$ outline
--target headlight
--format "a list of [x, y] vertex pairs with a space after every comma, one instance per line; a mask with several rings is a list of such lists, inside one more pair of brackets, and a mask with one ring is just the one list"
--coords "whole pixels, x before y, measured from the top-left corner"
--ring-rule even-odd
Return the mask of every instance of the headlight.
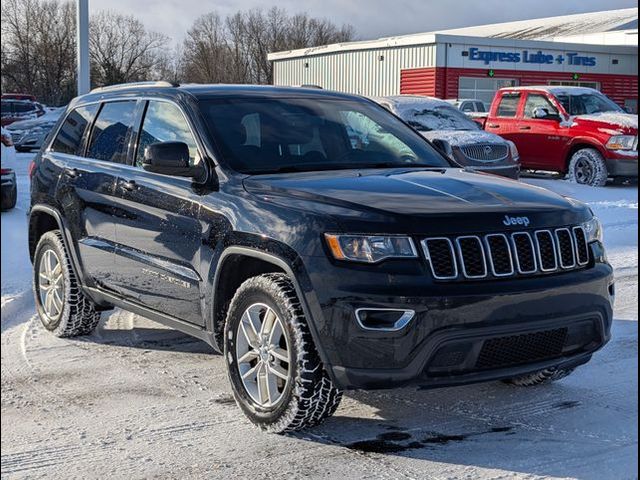
[[417, 257], [417, 252], [411, 238], [404, 236], [360, 235], [343, 235], [325, 234], [325, 238], [332, 254], [337, 260], [346, 260], [369, 263], [375, 263], [388, 258], [413, 258]]
[[636, 136], [630, 135], [618, 135], [610, 137], [610, 138], [606, 145], [607, 149], [614, 150], [633, 150], [636, 143]]
[[587, 243], [590, 243], [596, 241], [603, 242], [603, 230], [602, 225], [599, 219], [594, 215], [590, 220], [582, 224], [584, 230], [586, 235]]
[[511, 155], [513, 160], [517, 162], [519, 161], [520, 157], [518, 149], [515, 143], [512, 141], [506, 140], [509, 145]]

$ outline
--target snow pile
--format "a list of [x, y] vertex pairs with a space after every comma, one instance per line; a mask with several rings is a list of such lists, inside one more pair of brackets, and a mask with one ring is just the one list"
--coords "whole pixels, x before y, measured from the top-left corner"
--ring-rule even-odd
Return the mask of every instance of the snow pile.
[[447, 141], [450, 145], [455, 146], [478, 144], [504, 144], [505, 140], [498, 136], [481, 130], [473, 131], [445, 130], [440, 130], [436, 131], [424, 131], [420, 132], [424, 137], [430, 140], [440, 139]]
[[638, 116], [636, 115], [618, 112], [604, 112], [598, 113], [579, 115], [573, 118], [578, 121], [583, 120], [608, 123], [614, 125], [625, 128], [629, 128], [638, 129]]

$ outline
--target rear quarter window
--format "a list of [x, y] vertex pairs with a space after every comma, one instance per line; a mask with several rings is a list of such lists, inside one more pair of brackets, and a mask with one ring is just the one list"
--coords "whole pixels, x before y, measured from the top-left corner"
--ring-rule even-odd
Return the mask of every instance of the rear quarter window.
[[77, 108], [69, 113], [57, 133], [51, 147], [51, 151], [73, 155], [82, 155], [82, 140], [88, 127], [90, 124], [98, 108], [98, 104], [94, 104]]
[[500, 102], [497, 109], [497, 116], [502, 117], [516, 117], [519, 103], [521, 98], [521, 93], [506, 93], [501, 97]]

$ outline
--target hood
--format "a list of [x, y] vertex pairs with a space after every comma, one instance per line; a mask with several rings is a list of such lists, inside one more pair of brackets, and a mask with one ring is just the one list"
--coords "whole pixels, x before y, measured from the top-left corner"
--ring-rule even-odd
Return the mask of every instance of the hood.
[[17, 121], [6, 127], [10, 130], [26, 130], [40, 126], [50, 125], [53, 126], [58, 120], [62, 112], [55, 111], [51, 111], [39, 117], [26, 120]]
[[633, 134], [637, 135], [638, 125], [638, 116], [636, 115], [619, 112], [605, 112], [601, 113], [575, 116], [572, 118], [573, 122], [581, 125], [590, 124], [595, 128], [604, 129], [613, 134]]
[[505, 140], [497, 135], [480, 130], [475, 131], [447, 130], [437, 130], [433, 131], [420, 131], [419, 133], [429, 140], [432, 141], [438, 139], [447, 141], [452, 146], [457, 146], [477, 144], [504, 144]]
[[[499, 229], [508, 230], [502, 223], [505, 215], [515, 216], [530, 215], [531, 228], [576, 224], [588, 219], [590, 214], [586, 206], [545, 189], [494, 176], [452, 168], [439, 170], [398, 168], [360, 171], [351, 170], [251, 176], [244, 180], [245, 189], [267, 201], [276, 202], [283, 205], [349, 219], [350, 230], [354, 221], [380, 223], [379, 231], [433, 232], [454, 228], [456, 232], [469, 231], [493, 231]], [[361, 226], [362, 231], [369, 231], [366, 226]]]

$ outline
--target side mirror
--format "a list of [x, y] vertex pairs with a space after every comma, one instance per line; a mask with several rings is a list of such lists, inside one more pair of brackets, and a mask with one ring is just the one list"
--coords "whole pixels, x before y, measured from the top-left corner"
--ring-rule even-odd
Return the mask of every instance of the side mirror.
[[451, 145], [448, 141], [440, 139], [433, 139], [432, 143], [440, 152], [450, 159], [454, 159], [454, 153]]
[[532, 113], [534, 119], [539, 119], [561, 121], [561, 116], [555, 113], [551, 114], [547, 108], [541, 107], [535, 107]]
[[187, 177], [200, 177], [205, 172], [201, 166], [189, 166], [189, 159], [190, 155], [188, 145], [183, 142], [179, 142], [167, 141], [148, 145], [145, 149], [143, 161], [142, 165], [144, 170], [151, 172], [165, 175]]

